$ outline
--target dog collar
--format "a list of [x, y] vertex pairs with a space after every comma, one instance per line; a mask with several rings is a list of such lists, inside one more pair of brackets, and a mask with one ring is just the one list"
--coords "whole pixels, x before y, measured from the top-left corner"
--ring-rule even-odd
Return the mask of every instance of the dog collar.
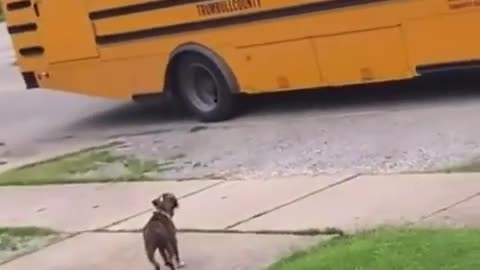
[[172, 218], [170, 214], [163, 210], [157, 209], [154, 211], [169, 218]]

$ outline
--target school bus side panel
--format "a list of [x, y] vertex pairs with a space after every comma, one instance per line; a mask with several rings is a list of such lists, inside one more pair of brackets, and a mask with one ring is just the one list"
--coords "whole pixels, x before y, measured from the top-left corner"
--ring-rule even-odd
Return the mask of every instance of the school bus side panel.
[[[258, 21], [253, 16], [251, 22], [219, 27], [214, 26], [199, 30], [165, 34], [146, 39], [135, 39], [98, 45], [102, 59], [116, 59], [124, 57], [135, 57], [157, 54], [167, 55], [179, 45], [188, 42], [195, 42], [205, 46], [220, 54], [232, 69], [239, 82], [242, 91], [254, 93], [354, 83], [412, 77], [414, 69], [408, 62], [405, 41], [400, 30], [394, 27], [399, 27], [404, 16], [421, 17], [438, 12], [437, 0], [426, 0], [422, 1], [404, 1], [375, 3], [345, 8]], [[232, 16], [236, 14], [223, 14], [206, 18], [199, 18], [194, 5], [187, 5], [103, 19], [94, 21], [99, 36], [103, 36], [148, 28], [141, 22], [148, 22], [148, 27], [165, 26], [186, 21], [199, 21], [219, 17]], [[146, 78], [150, 85], [158, 85], [162, 73], [158, 76]], [[263, 0], [262, 7], [275, 7], [275, 1]], [[281, 1], [277, 5], [293, 5], [292, 1]], [[383, 52], [384, 43], [386, 47], [385, 53], [393, 54], [387, 58]], [[355, 42], [359, 42], [359, 47], [354, 46]], [[176, 17], [171, 22], [168, 17]], [[380, 30], [384, 28], [395, 30]], [[349, 42], [350, 37], [355, 40]]]
[[97, 46], [95, 42], [93, 27], [89, 20], [84, 0], [46, 0], [38, 2], [38, 19], [39, 29], [48, 60], [51, 63], [98, 57]]
[[476, 8], [475, 12], [457, 12], [429, 18], [425, 18], [407, 21], [405, 25], [409, 56], [412, 62], [419, 66], [431, 65], [448, 63], [463, 62], [471, 60], [480, 60], [480, 38], [478, 38], [480, 21], [480, 10]]
[[168, 55], [151, 55], [153, 56], [136, 57], [106, 61], [102, 60], [86, 60], [66, 62], [49, 66], [49, 73], [50, 75], [48, 79], [43, 79], [43, 87], [52, 87], [60, 85], [70, 91], [87, 95], [123, 99], [130, 99], [134, 94], [151, 93], [160, 93], [163, 89], [163, 77], [165, 70]]
[[[189, 42], [195, 42], [211, 49], [222, 57], [233, 70], [242, 89], [250, 93], [262, 92], [395, 79], [411, 77], [417, 65], [477, 57], [479, 53], [479, 40], [473, 37], [478, 27], [478, 11], [438, 16], [439, 11], [445, 12], [446, 1], [434, 0], [379, 1], [368, 4], [264, 20], [254, 20], [242, 23], [218, 27], [214, 25], [208, 28], [176, 32], [141, 38], [105, 43], [99, 42], [98, 37], [119, 34], [130, 31], [150, 29], [157, 27], [167, 27], [181, 23], [194, 22], [249, 13], [253, 11], [207, 16], [200, 17], [194, 3], [96, 20], [92, 19], [92, 25], [85, 23], [88, 13], [99, 9], [144, 2], [144, 0], [85, 0], [87, 8], [80, 5], [68, 7], [76, 17], [82, 18], [81, 29], [73, 39], [58, 43], [54, 35], [47, 35], [46, 45], [53, 51], [53, 64], [48, 67], [51, 77], [42, 82], [42, 86], [107, 97], [128, 98], [137, 93], [162, 92], [166, 67], [171, 52], [179, 45]], [[300, 2], [293, 0], [263, 0], [261, 9], [291, 6]], [[78, 51], [60, 49], [76, 45], [74, 41], [85, 42]], [[54, 33], [68, 36], [76, 30], [55, 29]], [[432, 48], [432, 40], [447, 41]], [[97, 40], [90, 31], [93, 24]], [[305, 0], [301, 3], [316, 2], [313, 0]]]
[[319, 72], [314, 50], [311, 42], [308, 38], [303, 40], [288, 41], [271, 44], [252, 46], [238, 49], [238, 53], [242, 59], [243, 64], [241, 68], [236, 68], [236, 75], [241, 78], [256, 78], [255, 83], [251, 85], [245, 84], [243, 91], [248, 92], [254, 92], [262, 89], [265, 91], [275, 91], [288, 90], [292, 88], [310, 88], [325, 85]]
[[385, 81], [389, 80], [402, 79], [413, 75], [408, 65], [406, 47], [401, 28], [397, 26], [345, 34], [319, 38], [315, 38], [314, 40], [319, 62], [323, 71], [328, 79], [331, 85], [339, 85], [352, 84], [360, 82]]
[[[7, 9], [7, 5], [16, 2], [12, 0], [1, 0], [4, 7], [3, 11], [6, 20], [6, 24], [10, 34], [10, 38], [14, 47], [18, 67], [22, 73], [25, 71], [29, 72], [37, 70], [41, 67], [44, 67], [45, 63], [44, 58], [42, 54], [35, 54], [23, 55], [19, 52], [25, 50], [25, 49], [38, 47], [42, 45], [41, 39], [38, 31], [37, 18], [34, 13], [32, 8], [28, 6], [23, 6], [14, 10], [10, 9]], [[15, 31], [12, 30], [19, 27], [19, 30]], [[26, 28], [21, 26], [31, 26]]]

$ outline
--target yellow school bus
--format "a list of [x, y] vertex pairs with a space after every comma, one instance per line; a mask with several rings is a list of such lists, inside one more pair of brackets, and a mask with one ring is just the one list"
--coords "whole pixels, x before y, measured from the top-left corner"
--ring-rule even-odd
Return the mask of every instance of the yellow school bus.
[[164, 95], [181, 101], [203, 121], [219, 121], [228, 119], [236, 113], [239, 95], [306, 89], [320, 89], [324, 87], [408, 79], [428, 73], [476, 67], [480, 62], [480, 0], [54, 0], [2, 0], [9, 33], [13, 42], [21, 71], [27, 88], [45, 88], [117, 99], [135, 99]]

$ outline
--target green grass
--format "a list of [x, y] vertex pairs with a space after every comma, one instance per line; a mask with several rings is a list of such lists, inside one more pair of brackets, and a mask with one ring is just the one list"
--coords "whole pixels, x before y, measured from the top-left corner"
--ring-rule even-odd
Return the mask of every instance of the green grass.
[[460, 173], [476, 173], [480, 172], [480, 156], [469, 161], [457, 162], [424, 170], [422, 171], [406, 171], [401, 174], [432, 174], [432, 173], [436, 174], [441, 173], [439, 174]]
[[15, 251], [23, 247], [34, 238], [51, 236], [57, 233], [50, 229], [35, 227], [0, 227], [0, 251]]
[[[169, 163], [159, 164], [155, 161], [141, 160], [117, 155], [113, 155], [110, 151], [95, 149], [97, 150], [86, 151], [64, 157], [59, 159], [38, 164], [38, 165], [15, 169], [0, 174], [0, 185], [34, 185], [47, 184], [70, 183], [104, 182], [121, 181], [148, 180], [145, 174], [149, 172], [159, 172], [166, 169]], [[83, 177], [83, 174], [96, 171], [114, 162], [120, 162], [124, 165], [128, 172], [124, 176], [116, 178], [110, 177], [96, 177], [95, 174]]]
[[476, 159], [469, 162], [452, 166], [439, 170], [439, 172], [448, 173], [456, 173], [460, 172], [469, 173], [480, 172], [480, 160]]
[[393, 229], [381, 229], [352, 236], [338, 238], [319, 245], [310, 250], [297, 253], [271, 266], [268, 270], [405, 270], [469, 270], [480, 269], [480, 229]]
[[151, 172], [156, 171], [160, 171], [170, 164], [171, 163], [167, 163], [159, 164], [155, 161], [150, 160], [128, 159], [126, 159], [126, 167], [129, 169], [130, 173], [130, 178], [137, 178], [141, 179], [145, 177], [145, 174]]
[[2, 1], [0, 1], [0, 22], [3, 22], [4, 20], [4, 18], [2, 6]]

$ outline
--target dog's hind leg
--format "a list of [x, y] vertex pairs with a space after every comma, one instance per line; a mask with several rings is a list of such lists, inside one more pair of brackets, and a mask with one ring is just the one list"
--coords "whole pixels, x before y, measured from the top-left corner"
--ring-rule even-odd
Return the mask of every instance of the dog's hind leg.
[[150, 262], [154, 267], [155, 270], [160, 270], [160, 265], [155, 259], [155, 252], [157, 248], [157, 247], [152, 246], [150, 245], [146, 245], [146, 253], [147, 257]]
[[165, 265], [171, 269], [171, 270], [175, 270], [175, 267], [172, 260], [173, 254], [171, 251], [172, 250], [168, 250], [160, 248], [159, 247], [159, 251], [164, 261]]

